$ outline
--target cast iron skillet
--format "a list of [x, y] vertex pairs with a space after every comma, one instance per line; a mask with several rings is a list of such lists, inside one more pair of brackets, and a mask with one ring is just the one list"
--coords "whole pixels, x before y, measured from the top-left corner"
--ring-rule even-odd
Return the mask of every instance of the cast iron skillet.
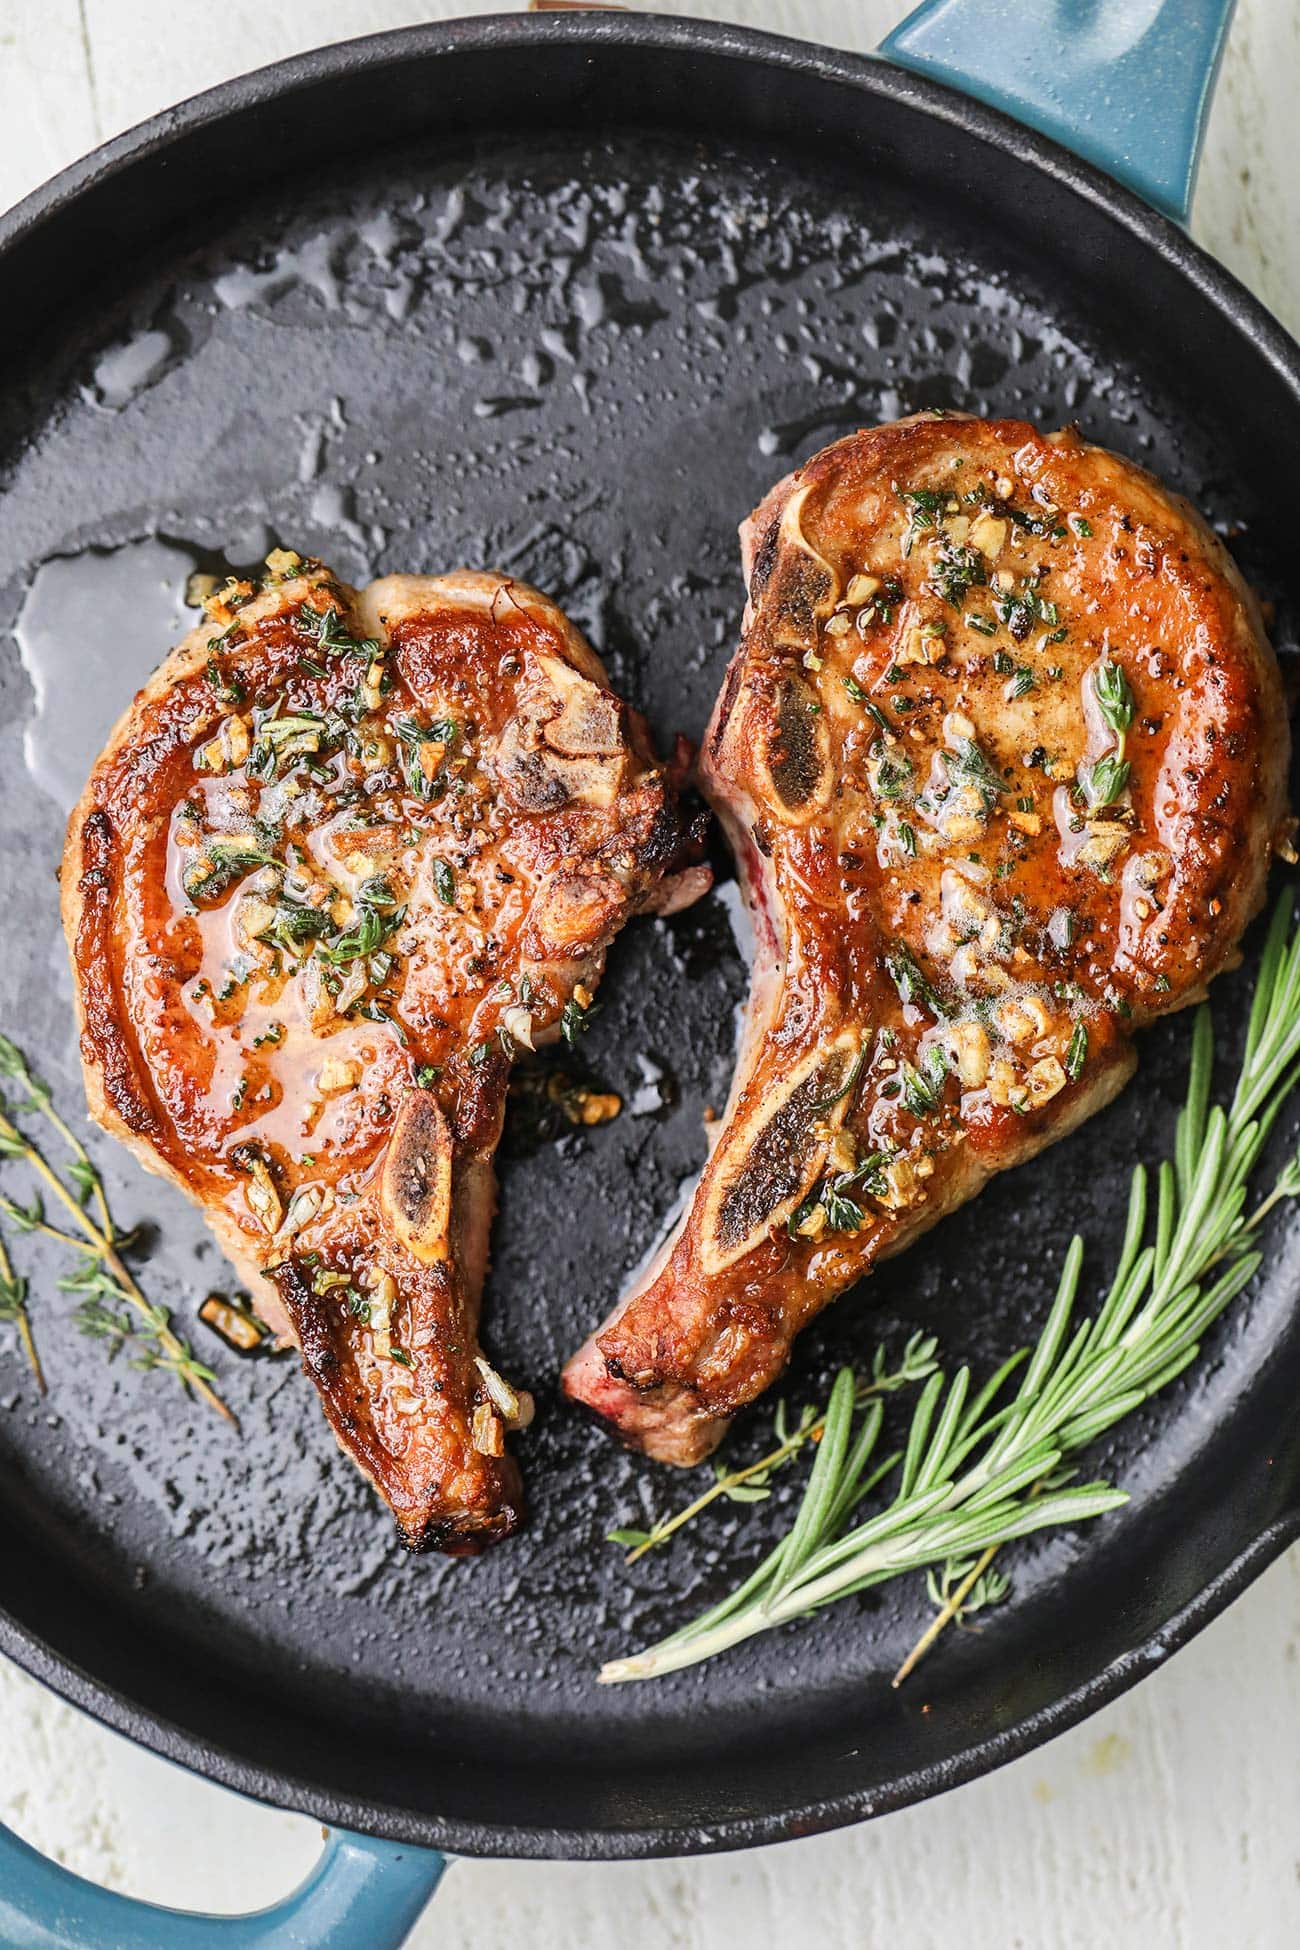
[[[15, 211], [3, 231], [0, 612], [52, 689], [41, 703], [16, 656], [5, 658], [0, 854], [12, 868], [0, 1007], [70, 1105], [79, 1091], [52, 877], [64, 814], [58, 778], [78, 776], [160, 639], [158, 574], [249, 561], [274, 539], [320, 553], [349, 575], [491, 562], [528, 576], [569, 607], [662, 737], [703, 727], [741, 608], [734, 527], [778, 472], [843, 429], [928, 405], [1071, 420], [1186, 490], [1226, 528], [1292, 644], [1288, 482], [1300, 442], [1300, 361], [1279, 328], [1167, 220], [1062, 149], [941, 86], [880, 63], [699, 22], [573, 15], [450, 23], [334, 48], [220, 88], [109, 146]], [[653, 1238], [703, 1147], [700, 1112], [724, 1093], [744, 974], [725, 892], [671, 922], [636, 926], [620, 941], [581, 1061], [630, 1104], [616, 1124], [558, 1145], [518, 1127], [506, 1157], [485, 1338], [504, 1369], [540, 1390], [540, 1424], [521, 1445], [533, 1518], [527, 1534], [475, 1563], [404, 1559], [371, 1495], [336, 1449], [296, 1364], [210, 1351], [244, 1430], [238, 1441], [164, 1378], [106, 1364], [72, 1329], [51, 1262], [29, 1252], [52, 1395], [39, 1404], [11, 1347], [0, 1356], [0, 1646], [103, 1721], [228, 1785], [391, 1843], [484, 1854], [614, 1857], [737, 1847], [857, 1820], [981, 1774], [1101, 1705], [1203, 1625], [1300, 1530], [1294, 1234], [1280, 1215], [1259, 1277], [1196, 1368], [1097, 1455], [1134, 1495], [1122, 1514], [1016, 1552], [1014, 1600], [979, 1637], [954, 1635], [900, 1694], [887, 1681], [929, 1611], [914, 1579], [652, 1686], [597, 1689], [599, 1659], [657, 1636], [722, 1591], [786, 1516], [786, 1499], [714, 1515], [630, 1575], [603, 1533], [681, 1498], [682, 1480], [623, 1455], [555, 1398], [557, 1368]], [[838, 1361], [923, 1324], [982, 1369], [1037, 1330], [1069, 1231], [1081, 1224], [1101, 1273], [1133, 1159], [1164, 1150], [1183, 1078], [1188, 1026], [1175, 1020], [1144, 1038], [1140, 1086], [1037, 1164], [1009, 1176], [830, 1314], [800, 1345], [788, 1392], [808, 1399]], [[145, 1225], [147, 1286], [182, 1310], [225, 1273], [194, 1214], [105, 1141], [96, 1145], [121, 1216]], [[344, 1842], [309, 1895], [311, 1941], [326, 1943], [331, 1903], [376, 1902], [338, 1941], [388, 1943], [438, 1875], [439, 1857]], [[1128, 168], [1171, 207], [1187, 189], [1197, 100], [1224, 9], [1178, 7], [1170, 47], [1203, 65], [1162, 99], [1187, 136], [1180, 157], [1128, 154]], [[55, 1942], [156, 1940], [66, 1877], [56, 1899], [20, 1844], [5, 1855], [11, 1936], [24, 1901], [74, 1919]], [[946, 61], [974, 1], [933, 10], [900, 44], [914, 65]], [[1253, 957], [1214, 997], [1228, 1051]], [[731, 1438], [741, 1454], [768, 1427], [769, 1403]], [[1026, 65], [1011, 81], [1040, 121], [1072, 109], [1035, 106]]]

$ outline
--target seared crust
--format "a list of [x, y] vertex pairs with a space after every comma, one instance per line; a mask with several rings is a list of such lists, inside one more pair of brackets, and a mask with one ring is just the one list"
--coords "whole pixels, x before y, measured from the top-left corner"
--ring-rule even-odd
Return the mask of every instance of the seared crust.
[[[1024, 422], [924, 417], [856, 434], [829, 447], [773, 489], [742, 531], [749, 599], [742, 638], [702, 751], [702, 778], [732, 836], [756, 926], [756, 988], [724, 1129], [674, 1243], [566, 1370], [566, 1390], [607, 1417], [625, 1440], [667, 1461], [694, 1463], [717, 1443], [730, 1416], [781, 1372], [796, 1331], [830, 1299], [1006, 1168], [1049, 1144], [1111, 1098], [1132, 1071], [1132, 1030], [1203, 995], [1262, 902], [1271, 848], [1284, 829], [1289, 737], [1277, 669], [1255, 600], [1220, 542], [1191, 507], [1137, 467], [1066, 432], [1044, 437]], [[785, 1175], [763, 1167], [780, 1116]], [[797, 1079], [823, 1078], [799, 1114]], [[748, 1231], [723, 1223], [741, 1193]]]
[[673, 785], [638, 719], [608, 689], [601, 663], [559, 610], [536, 591], [497, 574], [386, 578], [358, 595], [319, 564], [280, 558], [281, 578], [224, 590], [120, 718], [70, 820], [61, 883], [90, 1111], [144, 1162], [196, 1198], [269, 1324], [297, 1343], [339, 1441], [388, 1501], [409, 1544], [467, 1552], [510, 1533], [522, 1512], [518, 1472], [502, 1437], [529, 1409], [480, 1357], [476, 1323], [495, 1194], [492, 1166], [514, 1046], [555, 1036], [566, 1004], [597, 984], [610, 938], [631, 914], [672, 898], [682, 837]]

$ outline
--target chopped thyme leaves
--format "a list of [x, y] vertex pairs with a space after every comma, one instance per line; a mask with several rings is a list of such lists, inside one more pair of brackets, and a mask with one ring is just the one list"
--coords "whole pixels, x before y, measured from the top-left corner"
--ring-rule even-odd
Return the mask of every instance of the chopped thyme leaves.
[[600, 1005], [590, 1000], [581, 1003], [575, 995], [565, 1003], [561, 1016], [561, 1032], [566, 1043], [573, 1046], [579, 1035], [585, 1032], [594, 1016], [599, 1010]]
[[990, 504], [991, 510], [1004, 516], [1015, 526], [1025, 532], [1038, 536], [1048, 535], [1053, 532], [1053, 520], [1041, 514], [1014, 507], [1010, 502], [998, 501]]
[[883, 740], [877, 740], [873, 746], [872, 755], [875, 765], [874, 788], [879, 796], [890, 800], [900, 798], [909, 786], [914, 774], [913, 762], [904, 754], [892, 754], [884, 747]]
[[903, 1101], [907, 1108], [917, 1117], [927, 1117], [938, 1107], [949, 1072], [947, 1058], [942, 1047], [935, 1043], [926, 1053], [919, 1067], [904, 1061], [900, 1066], [903, 1082]]
[[850, 673], [841, 677], [842, 686], [852, 701], [857, 704], [865, 706], [868, 702], [868, 694]]
[[922, 488], [899, 489], [895, 483], [895, 491], [909, 513], [909, 522], [903, 541], [903, 555], [909, 555], [918, 534], [937, 525], [939, 516], [943, 513], [950, 498], [949, 492]]
[[1068, 1048], [1064, 1067], [1070, 1081], [1078, 1080], [1087, 1058], [1089, 1039], [1086, 1023], [1081, 1019], [1075, 1024]]
[[944, 749], [941, 755], [951, 783], [972, 785], [979, 792], [985, 803], [986, 809], [991, 809], [994, 799], [1005, 792], [1004, 783], [993, 768], [978, 743], [972, 738], [954, 739], [954, 750]]
[[405, 905], [384, 912], [374, 905], [360, 904], [355, 925], [330, 945], [318, 948], [318, 957], [332, 966], [341, 966], [373, 955], [404, 922], [406, 914]]
[[245, 688], [239, 680], [223, 673], [215, 656], [210, 654], [206, 663], [205, 678], [219, 702], [235, 707], [244, 701], [246, 694]]
[[1029, 636], [1036, 620], [1053, 627], [1060, 621], [1056, 604], [1042, 597], [1032, 583], [1024, 582], [1019, 590], [1000, 595], [994, 603], [999, 619], [1007, 628], [1014, 641], [1022, 642]]
[[256, 866], [270, 866], [279, 864], [272, 854], [250, 846], [242, 839], [213, 837], [204, 842], [197, 858], [185, 867], [182, 873], [183, 890], [191, 900], [209, 899], [224, 894], [239, 877]]
[[264, 717], [258, 725], [246, 768], [251, 775], [264, 780], [274, 779], [283, 765], [296, 758], [319, 753], [327, 731], [326, 720], [313, 712]]
[[454, 905], [456, 898], [456, 880], [454, 872], [449, 863], [441, 858], [433, 861], [432, 874], [435, 890], [439, 900], [446, 905]]
[[987, 565], [978, 550], [955, 542], [945, 535], [929, 572], [929, 584], [951, 608], [960, 610], [966, 595], [973, 587], [984, 587], [987, 583]]
[[458, 735], [458, 727], [452, 719], [440, 720], [427, 727], [408, 717], [396, 721], [394, 727], [398, 737], [407, 749], [405, 776], [410, 789], [422, 799], [432, 801], [441, 798], [447, 790], [446, 758]]
[[924, 1007], [937, 1018], [944, 1019], [950, 1016], [951, 1010], [938, 994], [908, 948], [901, 944], [885, 958], [886, 968], [898, 991], [901, 1001], [906, 1005]]
[[345, 654], [369, 661], [381, 654], [381, 644], [377, 638], [357, 638], [344, 628], [340, 611], [332, 605], [320, 613], [304, 602], [297, 611], [297, 621], [300, 628], [327, 656]]
[[306, 943], [315, 941], [329, 932], [331, 923], [328, 913], [322, 909], [282, 899], [277, 903], [273, 920], [258, 936], [291, 954], [296, 955]]
[[849, 1191], [860, 1189], [872, 1196], [881, 1197], [888, 1190], [883, 1168], [891, 1161], [892, 1153], [876, 1152], [861, 1160], [850, 1170], [825, 1176], [818, 1180], [813, 1189], [791, 1214], [786, 1223], [787, 1235], [793, 1239], [814, 1234], [811, 1222], [820, 1207], [825, 1216], [825, 1229], [836, 1232], [857, 1233], [866, 1221], [866, 1212], [858, 1201], [848, 1196]]

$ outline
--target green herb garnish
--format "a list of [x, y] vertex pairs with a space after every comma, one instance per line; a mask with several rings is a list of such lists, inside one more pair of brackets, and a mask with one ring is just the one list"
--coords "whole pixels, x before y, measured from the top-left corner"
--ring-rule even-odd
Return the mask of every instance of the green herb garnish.
[[405, 921], [406, 911], [405, 905], [389, 909], [358, 902], [355, 924], [334, 942], [317, 950], [318, 957], [332, 966], [339, 966], [372, 956]]
[[938, 1108], [949, 1072], [947, 1057], [943, 1047], [934, 1043], [925, 1053], [918, 1067], [905, 1061], [900, 1064], [903, 1101], [908, 1110], [920, 1118], [928, 1117]]
[[[630, 1565], [651, 1550], [667, 1544], [674, 1534], [720, 1497], [735, 1502], [763, 1501], [769, 1494], [770, 1475], [790, 1461], [806, 1443], [820, 1441], [826, 1422], [813, 1406], [805, 1407], [796, 1426], [790, 1427], [786, 1402], [780, 1401], [774, 1419], [775, 1448], [753, 1462], [731, 1471], [715, 1463], [713, 1484], [673, 1516], [657, 1521], [649, 1531], [626, 1526], [607, 1532], [607, 1540], [630, 1549], [626, 1562]], [[870, 1374], [855, 1387], [855, 1406], [862, 1409], [875, 1396], [887, 1396], [925, 1379], [936, 1370], [937, 1340], [918, 1331], [910, 1337], [896, 1368], [888, 1367], [884, 1348], [876, 1348]]]
[[1110, 752], [1085, 769], [1081, 775], [1081, 783], [1090, 809], [1094, 811], [1102, 810], [1118, 801], [1129, 784], [1131, 768], [1128, 762], [1120, 758], [1117, 752]]
[[970, 589], [987, 585], [987, 565], [982, 555], [975, 549], [955, 542], [945, 535], [940, 544], [928, 576], [929, 584], [951, 608], [960, 610]]
[[1108, 659], [1097, 665], [1092, 674], [1092, 685], [1099, 709], [1106, 724], [1115, 733], [1122, 736], [1131, 726], [1135, 709], [1135, 698], [1123, 667]]
[[951, 1015], [951, 1010], [945, 1001], [940, 997], [908, 948], [901, 944], [885, 957], [886, 968], [898, 991], [903, 1004], [927, 1008], [936, 1018], [945, 1019]]
[[236, 880], [255, 867], [279, 865], [274, 855], [250, 845], [244, 840], [214, 836], [204, 840], [196, 850], [196, 857], [183, 868], [181, 878], [185, 893], [191, 900], [212, 899], [226, 893]]
[[572, 996], [564, 1005], [560, 1021], [561, 1031], [565, 1042], [571, 1046], [575, 1044], [579, 1036], [585, 1032], [601, 1005], [593, 1001], [584, 1005]]
[[246, 695], [245, 686], [238, 680], [223, 673], [215, 656], [209, 655], [205, 669], [205, 678], [219, 702], [234, 706], [243, 702]]
[[941, 756], [951, 784], [970, 784], [979, 792], [986, 810], [990, 810], [997, 797], [1005, 792], [1005, 785], [974, 738], [954, 739], [954, 750], [944, 749]]
[[314, 713], [296, 713], [263, 718], [259, 723], [245, 769], [253, 776], [263, 780], [271, 780], [294, 759], [319, 753], [326, 735], [326, 720]]
[[1077, 1080], [1083, 1069], [1087, 1058], [1089, 1043], [1089, 1038], [1086, 1024], [1081, 1018], [1075, 1024], [1067, 1051], [1064, 1067], [1068, 1078], [1072, 1081]]
[[326, 656], [349, 655], [369, 662], [381, 653], [381, 643], [375, 638], [358, 638], [345, 629], [340, 611], [332, 605], [320, 613], [304, 602], [297, 611], [297, 622], [300, 629]]
[[887, 800], [900, 799], [907, 791], [914, 776], [914, 767], [906, 754], [889, 752], [882, 740], [875, 740], [871, 753], [875, 766], [874, 784], [877, 795]]
[[895, 486], [895, 491], [909, 512], [909, 523], [903, 539], [903, 555], [910, 554], [918, 533], [936, 526], [950, 498], [947, 492], [921, 488], [899, 489]]
[[890, 1154], [878, 1151], [863, 1159], [850, 1170], [822, 1176], [787, 1220], [787, 1233], [791, 1240], [802, 1236], [802, 1228], [819, 1208], [824, 1212], [827, 1231], [854, 1234], [861, 1230], [867, 1216], [864, 1208], [848, 1194], [858, 1189], [875, 1196], [881, 1196], [888, 1188], [883, 1169], [890, 1161]]
[[[111, 1341], [110, 1353], [128, 1347], [134, 1367], [168, 1370], [230, 1422], [235, 1418], [213, 1389], [214, 1373], [195, 1356], [188, 1342], [174, 1331], [169, 1312], [146, 1297], [122, 1260], [120, 1248], [126, 1242], [113, 1221], [101, 1176], [82, 1142], [55, 1107], [49, 1086], [32, 1071], [24, 1055], [10, 1039], [0, 1035], [0, 1079], [25, 1093], [16, 1100], [0, 1099], [0, 1160], [24, 1165], [70, 1217], [72, 1231], [48, 1219], [39, 1193], [26, 1207], [0, 1195], [0, 1208], [22, 1232], [39, 1232], [71, 1248], [81, 1260], [77, 1272], [59, 1281], [61, 1289], [78, 1295], [77, 1324], [85, 1334]], [[48, 1122], [71, 1154], [65, 1181], [16, 1120], [27, 1114], [38, 1115]], [[6, 1252], [0, 1268], [0, 1280], [7, 1282], [8, 1307], [25, 1312], [26, 1285], [14, 1277]]]
[[[394, 728], [408, 752], [405, 773], [408, 786], [421, 799], [431, 802], [441, 798], [447, 790], [445, 759], [457, 737], [458, 727], [453, 720], [441, 720], [429, 726], [421, 725], [417, 719], [407, 717], [396, 721]], [[422, 759], [422, 750], [428, 744], [442, 747], [442, 758], [432, 773], [426, 772]]]
[[[1041, 1335], [1033, 1348], [1022, 1348], [976, 1388], [969, 1369], [928, 1375], [903, 1448], [877, 1462], [884, 1417], [879, 1399], [858, 1407], [862, 1383], [842, 1369], [820, 1418], [820, 1440], [805, 1494], [791, 1529], [728, 1598], [645, 1652], [609, 1661], [599, 1675], [607, 1683], [654, 1677], [708, 1659], [745, 1640], [908, 1572], [970, 1565], [949, 1578], [944, 1605], [895, 1678], [899, 1684], [965, 1604], [1001, 1546], [1036, 1531], [1081, 1523], [1125, 1504], [1127, 1493], [1106, 1481], [1077, 1481], [1075, 1457], [1196, 1360], [1204, 1336], [1260, 1266], [1259, 1226], [1274, 1205], [1300, 1195], [1300, 1155], [1292, 1155], [1265, 1198], [1247, 1214], [1244, 1201], [1254, 1166], [1292, 1088], [1300, 1052], [1300, 932], [1291, 932], [1292, 902], [1288, 894], [1275, 911], [1258, 975], [1241, 1066], [1228, 1107], [1210, 1106], [1214, 1050], [1209, 1010], [1197, 1014], [1186, 1103], [1178, 1122], [1173, 1155], [1150, 1176], [1142, 1164], [1133, 1170], [1123, 1242], [1108, 1292], [1093, 1320], [1072, 1325], [1083, 1266], [1083, 1241], [1073, 1239]], [[875, 1510], [864, 1501], [888, 1477], [892, 1488]], [[674, 1520], [675, 1529], [721, 1490], [715, 1489]]]

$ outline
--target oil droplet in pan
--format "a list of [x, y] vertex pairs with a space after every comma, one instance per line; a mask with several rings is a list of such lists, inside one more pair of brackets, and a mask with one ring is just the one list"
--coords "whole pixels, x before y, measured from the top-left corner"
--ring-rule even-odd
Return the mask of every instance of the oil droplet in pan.
[[111, 347], [103, 353], [94, 367], [92, 396], [99, 404], [114, 410], [120, 410], [158, 381], [180, 358], [180, 349], [170, 334], [162, 329], [151, 329]]
[[34, 711], [24, 733], [25, 760], [35, 781], [66, 811], [75, 803], [114, 722], [156, 665], [196, 619], [184, 606], [185, 584], [197, 565], [195, 557], [182, 547], [151, 537], [108, 550], [92, 549], [44, 561], [32, 578], [13, 632], [34, 692]]

